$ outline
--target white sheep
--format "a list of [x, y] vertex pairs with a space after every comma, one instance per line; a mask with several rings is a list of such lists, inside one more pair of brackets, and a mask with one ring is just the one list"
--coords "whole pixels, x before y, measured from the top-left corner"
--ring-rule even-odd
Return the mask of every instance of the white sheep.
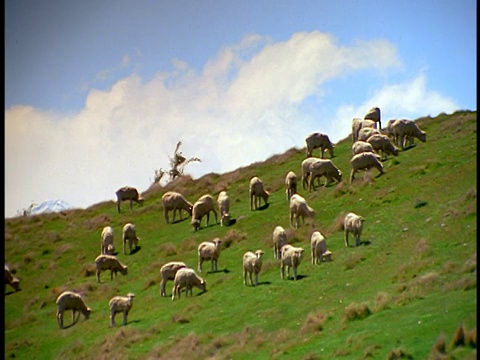
[[253, 177], [250, 182], [249, 188], [250, 202], [250, 207], [252, 211], [255, 204], [255, 209], [256, 209], [261, 206], [260, 205], [260, 199], [263, 199], [265, 203], [265, 207], [268, 204], [269, 192], [264, 189], [264, 185], [262, 181], [262, 180], [257, 177]]
[[[109, 252], [109, 245], [113, 245], [114, 235], [113, 228], [109, 226], [105, 226], [107, 227], [104, 227], [101, 233], [101, 254], [108, 254]], [[111, 251], [113, 249], [111, 248], [110, 248]]]
[[141, 206], [143, 206], [144, 200], [139, 193], [136, 188], [128, 186], [126, 186], [121, 188], [116, 191], [117, 203], [116, 201], [118, 213], [120, 213], [120, 203], [123, 201], [130, 201], [130, 210], [132, 210], [133, 202], [137, 203]]
[[323, 160], [325, 149], [330, 153], [330, 157], [333, 158], [334, 146], [327, 135], [323, 133], [316, 132], [307, 136], [305, 140], [306, 144], [306, 158], [311, 157], [314, 149], [321, 148], [321, 157]]
[[374, 167], [383, 175], [383, 166], [381, 163], [378, 155], [370, 152], [361, 153], [353, 156], [350, 162], [352, 168], [350, 176], [350, 183], [353, 183], [355, 173], [361, 170], [367, 170]]
[[[299, 218], [302, 218], [304, 224], [305, 222], [305, 215], [313, 219], [315, 213], [313, 208], [307, 205], [306, 200], [298, 194], [295, 194], [291, 196], [289, 208], [290, 208], [290, 226], [298, 228], [300, 224]], [[295, 226], [294, 223], [294, 218], [295, 220]]]
[[7, 285], [11, 286], [15, 291], [20, 291], [20, 282], [18, 278], [12, 274], [10, 269], [5, 263], [5, 290]]
[[168, 214], [169, 211], [173, 210], [173, 217], [172, 222], [175, 223], [175, 216], [177, 211], [179, 212], [180, 220], [183, 220], [182, 214], [182, 210], [185, 210], [191, 216], [192, 214], [193, 204], [186, 200], [182, 194], [172, 191], [170, 191], [165, 193], [162, 197], [162, 203], [164, 215], [165, 220], [167, 224], [169, 223]]
[[217, 200], [218, 208], [219, 206], [220, 220], [220, 225], [223, 226], [228, 226], [230, 222], [230, 216], [229, 212], [230, 206], [230, 202], [229, 197], [226, 191], [221, 191], [218, 196]]
[[372, 146], [373, 150], [377, 152], [381, 152], [381, 159], [387, 159], [388, 155], [390, 154], [394, 156], [398, 156], [398, 150], [392, 143], [387, 135], [378, 134], [374, 134], [366, 140]]
[[126, 252], [126, 244], [128, 240], [129, 246], [129, 254], [133, 253], [132, 252], [132, 245], [134, 245], [136, 250], [138, 246], [139, 239], [136, 234], [136, 227], [132, 223], [129, 223], [125, 224], [122, 231], [123, 247], [123, 253], [125, 256]]
[[95, 260], [96, 270], [96, 274], [97, 282], [101, 283], [100, 282], [100, 272], [106, 270], [111, 270], [111, 280], [113, 280], [113, 275], [114, 273], [116, 278], [118, 271], [123, 275], [127, 275], [128, 270], [127, 266], [122, 264], [116, 257], [112, 255], [108, 255], [104, 254], [105, 255], [99, 255]]
[[202, 196], [194, 203], [192, 213], [192, 217], [191, 224], [196, 232], [201, 226], [201, 220], [206, 214], [206, 227], [209, 223], [209, 217], [210, 212], [213, 212], [215, 216], [215, 222], [218, 223], [218, 217], [217, 212], [214, 207], [214, 201], [211, 195], [206, 194]]
[[297, 269], [301, 262], [304, 249], [300, 247], [296, 247], [286, 244], [288, 245], [283, 246], [282, 250], [281, 259], [281, 275], [282, 281], [284, 278], [285, 268], [287, 268], [287, 279], [290, 275], [290, 268], [293, 268], [293, 276], [294, 280], [297, 280]]
[[281, 226], [276, 226], [273, 232], [272, 236], [274, 247], [274, 259], [281, 259], [281, 248], [285, 245], [287, 244], [287, 235], [285, 229]]
[[129, 312], [133, 306], [133, 298], [136, 296], [132, 293], [128, 293], [127, 296], [116, 296], [112, 298], [109, 302], [110, 316], [111, 326], [115, 328], [115, 315], [118, 313], [123, 313], [123, 326], [127, 325], [127, 317]]
[[56, 300], [57, 307], [56, 318], [59, 326], [62, 330], [64, 328], [63, 323], [63, 315], [66, 310], [72, 310], [72, 326], [75, 321], [75, 314], [77, 310], [84, 316], [87, 321], [91, 312], [91, 310], [85, 303], [83, 299], [80, 294], [70, 291], [65, 291], [59, 295]]
[[198, 269], [199, 273], [202, 273], [202, 265], [204, 261], [211, 261], [211, 271], [215, 273], [218, 269], [218, 261], [220, 254], [221, 247], [222, 241], [218, 238], [216, 238], [211, 241], [205, 241], [198, 245]]
[[285, 178], [286, 196], [287, 200], [289, 200], [292, 195], [296, 193], [297, 193], [297, 177], [294, 171], [289, 171], [286, 176]]
[[186, 296], [188, 296], [189, 291], [191, 296], [193, 296], [192, 289], [194, 286], [198, 288], [203, 292], [207, 291], [206, 290], [206, 281], [202, 278], [196, 274], [194, 270], [190, 268], [183, 268], [178, 270], [175, 276], [174, 281], [174, 285], [172, 291], [172, 301], [176, 300], [175, 299], [176, 295], [180, 298], [181, 294], [181, 289], [186, 288]]
[[331, 160], [327, 159], [321, 159], [311, 164], [309, 169], [310, 173], [309, 178], [309, 191], [315, 190], [314, 181], [316, 178], [320, 179], [320, 177], [325, 176], [326, 178], [325, 187], [329, 182], [333, 182], [334, 179], [341, 183], [342, 179], [342, 174], [340, 170], [335, 166]]
[[377, 130], [373, 128], [361, 128], [358, 134], [358, 141], [367, 141], [368, 138], [375, 134], [379, 134], [381, 133]]
[[410, 120], [404, 119], [395, 121], [392, 125], [394, 136], [394, 141], [397, 146], [401, 146], [403, 151], [405, 147], [405, 143], [408, 137], [410, 139], [410, 143], [413, 144], [413, 138], [417, 138], [422, 142], [426, 142], [426, 138], [427, 134], [419, 128], [415, 122]]
[[[302, 161], [301, 165], [301, 169], [302, 185], [303, 189], [307, 189], [309, 179], [310, 175], [310, 167], [315, 163], [322, 160], [322, 159], [314, 157], [310, 157]], [[320, 187], [320, 182], [319, 185]]]
[[[254, 252], [248, 251], [243, 255], [243, 281], [246, 286], [247, 284], [247, 273], [250, 279], [250, 284], [253, 286], [258, 286], [258, 276], [262, 266], [262, 260], [264, 253], [261, 249]], [[254, 274], [255, 280], [253, 283], [252, 279], [252, 274]]]
[[361, 154], [359, 153], [368, 152], [373, 152], [373, 148], [371, 144], [365, 141], [357, 141], [353, 143], [352, 148], [352, 155]]
[[354, 237], [356, 245], [357, 247], [360, 243], [360, 237], [362, 232], [363, 226], [365, 219], [361, 216], [354, 213], [348, 213], [345, 217], [344, 221], [345, 247], [349, 247], [348, 238], [349, 233], [352, 233]]
[[364, 117], [365, 120], [371, 120], [375, 122], [375, 128], [377, 128], [376, 126], [376, 122], [380, 123], [378, 128], [381, 129], [381, 113], [380, 108], [376, 107], [372, 107], [372, 108], [368, 110], [368, 111]]
[[162, 297], [166, 297], [166, 289], [165, 291], [166, 284], [168, 280], [174, 280], [176, 274], [179, 269], [187, 267], [187, 265], [183, 262], [172, 261], [162, 266], [160, 270], [161, 278], [160, 288], [160, 292]]
[[326, 239], [324, 235], [319, 231], [314, 231], [311, 236], [310, 240], [311, 250], [311, 258], [312, 264], [317, 264], [326, 260], [330, 260], [331, 251], [327, 254], [328, 249], [327, 248]]
[[374, 121], [370, 120], [363, 120], [360, 118], [353, 118], [352, 121], [352, 141], [353, 143], [357, 141], [358, 141], [359, 131], [363, 128], [374, 128], [375, 130], [376, 125]]

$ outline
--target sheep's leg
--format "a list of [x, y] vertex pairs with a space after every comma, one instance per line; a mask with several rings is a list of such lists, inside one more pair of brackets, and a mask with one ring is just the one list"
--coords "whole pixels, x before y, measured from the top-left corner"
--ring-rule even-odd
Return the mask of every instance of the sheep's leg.
[[284, 277], [284, 266], [285, 265], [281, 264], [281, 278], [283, 281]]
[[256, 271], [254, 277], [255, 279], [254, 286], [257, 286], [258, 284], [258, 274]]
[[352, 183], [354, 179], [355, 170], [354, 172], [353, 168], [350, 175], [350, 183]]
[[297, 279], [297, 268], [295, 265], [293, 268], [293, 275], [295, 282]]
[[165, 297], [166, 295], [165, 286], [166, 281], [162, 279], [160, 285], [160, 292], [162, 297]]
[[128, 313], [129, 312], [125, 311], [123, 313], [123, 325], [124, 327], [127, 323], [127, 317]]
[[97, 270], [96, 273], [97, 282], [100, 283], [100, 271]]
[[315, 258], [315, 252], [313, 248], [312, 247], [311, 254], [311, 258], [312, 264], [315, 264], [316, 263]]
[[130, 199], [130, 210], [134, 209], [133, 208], [133, 201], [134, 200]]
[[203, 260], [200, 256], [198, 262], [198, 270], [200, 274], [202, 271], [202, 266]]
[[111, 326], [114, 327], [115, 325], [115, 313], [112, 309], [110, 317], [111, 322]]
[[345, 230], [345, 245], [346, 247], [350, 246], [348, 244], [348, 232], [349, 231]]
[[129, 242], [129, 249], [131, 255], [132, 252], [132, 247], [133, 239], [130, 239]]
[[58, 312], [57, 310], [57, 321], [59, 325], [59, 327], [63, 329], [63, 312]]

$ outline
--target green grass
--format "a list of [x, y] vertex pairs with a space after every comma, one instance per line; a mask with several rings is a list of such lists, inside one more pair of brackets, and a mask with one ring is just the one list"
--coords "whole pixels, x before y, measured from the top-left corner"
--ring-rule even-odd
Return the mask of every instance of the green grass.
[[[334, 162], [343, 172], [344, 182], [308, 193], [299, 186], [299, 192], [316, 211], [315, 218], [296, 229], [290, 227], [284, 184], [285, 175], [292, 169], [300, 177], [300, 165], [305, 155], [304, 149], [295, 149], [226, 174], [210, 174], [194, 181], [186, 176], [164, 187], [154, 186], [144, 193], [145, 205], [130, 212], [126, 203], [119, 215], [113, 202], [99, 203], [85, 210], [5, 220], [5, 260], [20, 278], [22, 291], [14, 293], [7, 287], [5, 299], [5, 358], [48, 359], [78, 358], [153, 359], [325, 359], [400, 358], [427, 359], [443, 335], [446, 353], [453, 358], [476, 358], [476, 349], [471, 344], [454, 346], [449, 343], [460, 325], [476, 333], [476, 111], [458, 111], [453, 114], [417, 119], [418, 126], [428, 133], [426, 143], [419, 143], [384, 162], [385, 175], [378, 177], [375, 169], [364, 181], [360, 173], [353, 184], [349, 184], [351, 142], [349, 137], [336, 144]], [[195, 288], [194, 296], [173, 301], [159, 296], [160, 267], [168, 261], [180, 260], [197, 269], [197, 244], [219, 236], [224, 242], [216, 273], [209, 273], [210, 263], [203, 264], [208, 291], [202, 294]], [[188, 220], [166, 225], [161, 205], [162, 193], [172, 189], [181, 192], [192, 202], [207, 192], [215, 198], [221, 190], [227, 189], [231, 203], [231, 215], [237, 222], [231, 227], [221, 227], [210, 217], [210, 226], [194, 232]], [[307, 250], [298, 271], [299, 280], [281, 280], [279, 262], [273, 259], [272, 231], [278, 224], [286, 228], [289, 242]], [[95, 281], [94, 260], [99, 253], [101, 229], [108, 224], [114, 228], [118, 258], [129, 267], [128, 276], [120, 275], [111, 282], [107, 272], [102, 273], [100, 285]], [[66, 289], [80, 292], [93, 310], [89, 320], [80, 319], [74, 326], [60, 331], [55, 318], [55, 298]], [[109, 328], [108, 299], [130, 292], [137, 294], [126, 327]], [[351, 211], [366, 217], [361, 246], [345, 248], [340, 224], [344, 214]], [[265, 250], [258, 288], [242, 284], [242, 256], [247, 250]], [[268, 209], [250, 212], [248, 186], [251, 176], [259, 176], [271, 193]], [[332, 262], [311, 265], [309, 237], [314, 229], [326, 234]], [[136, 224], [141, 249], [133, 255], [122, 255], [121, 229], [127, 221]], [[64, 322], [69, 325], [72, 316], [67, 312]], [[166, 289], [169, 296], [173, 285], [169, 282]]]

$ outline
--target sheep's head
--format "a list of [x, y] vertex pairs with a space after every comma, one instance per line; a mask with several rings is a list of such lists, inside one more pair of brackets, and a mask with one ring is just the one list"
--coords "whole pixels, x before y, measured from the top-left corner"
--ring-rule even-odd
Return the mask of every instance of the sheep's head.
[[206, 282], [203, 278], [200, 282], [199, 287], [202, 292], [205, 292], [206, 290]]
[[127, 275], [128, 271], [128, 268], [129, 267], [125, 266], [120, 269], [120, 273], [123, 275]]
[[19, 291], [21, 290], [20, 287], [20, 283], [19, 279], [14, 277], [12, 281], [10, 283], [13, 288], [15, 291]]
[[262, 259], [262, 258], [264, 254], [264, 252], [262, 250], [258, 250], [255, 252], [257, 259]]
[[230, 222], [231, 218], [229, 214], [223, 214], [221, 218], [222, 225], [223, 224], [227, 226], [231, 223]]
[[107, 254], [112, 255], [114, 254], [115, 250], [115, 248], [113, 244], [109, 244], [107, 247]]
[[143, 206], [144, 202], [144, 198], [138, 198], [137, 202], [142, 206]]
[[200, 227], [200, 220], [198, 219], [192, 219], [191, 223], [194, 229], [194, 231], [197, 231]]
[[419, 138], [420, 141], [425, 142], [426, 142], [426, 136], [427, 136], [426, 132], [420, 131]]
[[89, 319], [89, 317], [91, 313], [92, 309], [89, 307], [87, 307], [85, 314], [84, 313], [85, 319]]

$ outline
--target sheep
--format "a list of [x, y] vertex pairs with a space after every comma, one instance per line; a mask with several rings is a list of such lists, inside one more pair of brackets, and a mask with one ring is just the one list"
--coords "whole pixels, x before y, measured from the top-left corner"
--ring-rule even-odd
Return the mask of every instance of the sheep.
[[110, 247], [110, 251], [115, 250], [113, 246], [114, 235], [113, 228], [109, 226], [105, 226], [107, 227], [104, 227], [101, 233], [101, 254], [108, 254], [109, 250], [109, 245]]
[[274, 249], [274, 259], [281, 259], [281, 248], [285, 245], [287, 244], [287, 236], [286, 232], [284, 228], [280, 226], [276, 226], [273, 232], [272, 239], [273, 239]]
[[172, 261], [162, 266], [160, 270], [161, 278], [160, 288], [160, 292], [162, 297], [166, 297], [166, 292], [165, 287], [168, 280], [174, 280], [176, 274], [178, 270], [187, 267], [187, 265], [183, 262]]
[[129, 246], [129, 254], [133, 253], [132, 252], [132, 245], [134, 245], [136, 250], [137, 249], [139, 240], [140, 240], [136, 235], [136, 227], [132, 223], [129, 223], [125, 224], [122, 231], [123, 247], [123, 253], [125, 256], [126, 252], [126, 243], [128, 240]]
[[356, 245], [357, 247], [360, 243], [360, 237], [362, 232], [363, 226], [364, 221], [365, 221], [364, 217], [358, 215], [354, 213], [350, 212], [345, 216], [344, 223], [345, 245], [347, 247], [349, 246], [348, 237], [349, 233], [352, 233], [354, 237]]
[[323, 234], [319, 231], [314, 231], [310, 237], [311, 253], [311, 260], [313, 265], [317, 264], [321, 262], [325, 259], [324, 255], [327, 255], [326, 258], [327, 262], [330, 258], [331, 252], [327, 254], [327, 247], [326, 240]]
[[413, 138], [418, 138], [422, 142], [426, 142], [426, 138], [427, 134], [419, 128], [415, 122], [407, 119], [401, 119], [403, 120], [398, 120], [393, 123], [392, 127], [394, 135], [394, 141], [397, 146], [401, 145], [403, 151], [405, 147], [406, 137], [410, 138], [410, 143], [413, 144]]
[[78, 311], [84, 316], [87, 321], [91, 312], [91, 308], [86, 305], [83, 299], [80, 294], [70, 291], [65, 291], [59, 295], [56, 300], [57, 307], [56, 318], [59, 326], [62, 330], [64, 328], [63, 323], [63, 315], [66, 310], [72, 310], [72, 326], [75, 322], [75, 312]]
[[136, 296], [132, 293], [128, 293], [127, 296], [116, 296], [112, 298], [109, 302], [110, 316], [111, 326], [115, 328], [115, 315], [118, 313], [123, 313], [123, 326], [127, 325], [127, 317], [129, 312], [133, 306], [133, 298]]
[[358, 141], [365, 141], [371, 136], [375, 134], [379, 134], [381, 133], [377, 130], [373, 128], [361, 128], [358, 134]]
[[352, 168], [350, 176], [350, 183], [353, 183], [355, 173], [360, 170], [367, 170], [374, 167], [381, 173], [379, 174], [384, 174], [383, 170], [383, 166], [380, 161], [378, 155], [370, 152], [361, 153], [353, 156], [350, 162]]
[[193, 296], [192, 291], [193, 286], [199, 288], [202, 292], [206, 292], [206, 281], [195, 273], [194, 269], [188, 268], [183, 268], [178, 270], [175, 276], [174, 281], [174, 285], [172, 291], [172, 301], [174, 301], [177, 294], [179, 299], [181, 295], [181, 289], [186, 287], [186, 296], [188, 296], [189, 291], [191, 296]]
[[315, 132], [307, 136], [305, 140], [306, 144], [306, 158], [311, 157], [314, 149], [321, 148], [321, 157], [323, 160], [325, 149], [330, 153], [330, 157], [333, 158], [334, 146], [327, 135], [319, 132]]
[[364, 117], [365, 120], [371, 120], [375, 122], [375, 128], [377, 128], [376, 124], [377, 121], [379, 123], [379, 127], [378, 128], [381, 129], [381, 113], [380, 108], [376, 107], [371, 107], [373, 108], [369, 109], [367, 113]]
[[175, 216], [178, 209], [181, 222], [183, 219], [182, 214], [182, 210], [187, 211], [190, 217], [192, 214], [193, 204], [186, 200], [184, 196], [177, 192], [172, 191], [168, 191], [163, 195], [161, 200], [162, 202], [163, 209], [165, 221], [168, 225], [169, 221], [168, 216], [168, 211], [173, 210], [173, 216], [172, 223], [176, 222], [175, 221]]
[[[258, 275], [261, 270], [262, 264], [262, 258], [264, 254], [263, 250], [258, 250], [254, 253], [248, 250], [243, 256], [243, 281], [244, 285], [247, 285], [247, 273], [250, 279], [250, 283], [253, 287], [258, 285]], [[255, 280], [253, 283], [252, 279], [252, 274], [254, 274]]]
[[214, 201], [211, 195], [206, 194], [201, 197], [194, 203], [192, 211], [192, 217], [191, 224], [196, 232], [201, 226], [201, 220], [206, 214], [206, 226], [208, 226], [209, 220], [210, 212], [213, 212], [215, 216], [215, 222], [218, 223], [218, 219], [217, 212], [214, 208]]
[[287, 269], [287, 279], [290, 275], [290, 268], [293, 268], [293, 276], [294, 280], [297, 280], [297, 269], [301, 262], [304, 249], [299, 247], [294, 247], [291, 245], [286, 245], [282, 248], [281, 261], [281, 275], [282, 281], [284, 278], [285, 266]]
[[223, 226], [228, 226], [230, 222], [230, 218], [231, 219], [229, 214], [230, 202], [228, 195], [225, 191], [221, 191], [218, 196], [217, 201], [217, 203], [219, 208], [220, 218], [220, 225]]
[[16, 292], [21, 290], [20, 287], [20, 282], [18, 278], [12, 274], [9, 267], [5, 264], [5, 291], [7, 285], [11, 286], [15, 291]]
[[376, 125], [374, 121], [370, 120], [363, 120], [359, 118], [353, 118], [352, 121], [352, 141], [353, 143], [357, 141], [358, 141], [359, 131], [364, 128], [375, 128]]
[[262, 181], [262, 180], [257, 177], [253, 177], [250, 182], [249, 190], [250, 200], [250, 209], [253, 210], [253, 202], [255, 205], [255, 209], [257, 209], [260, 205], [260, 198], [264, 199], [265, 205], [265, 206], [268, 204], [269, 192], [264, 189], [264, 185]]
[[144, 200], [138, 192], [136, 188], [128, 186], [126, 186], [121, 188], [116, 191], [117, 203], [116, 201], [118, 213], [120, 213], [120, 203], [123, 201], [130, 201], [130, 210], [132, 210], [133, 202], [137, 203], [141, 206], [143, 206]]
[[292, 195], [296, 193], [297, 193], [297, 177], [294, 171], [289, 171], [287, 174], [285, 179], [286, 195], [287, 200], [289, 200]]
[[354, 155], [365, 152], [373, 152], [373, 148], [371, 144], [365, 141], [356, 141], [352, 146], [352, 154]]
[[[301, 167], [302, 181], [302, 185], [303, 189], [307, 189], [309, 177], [311, 172], [310, 169], [311, 166], [318, 161], [322, 161], [323, 159], [312, 157], [302, 160]], [[318, 186], [320, 186], [320, 178], [318, 178]]]
[[309, 172], [310, 170], [309, 187], [309, 191], [315, 190], [314, 185], [314, 180], [323, 176], [327, 177], [326, 181], [325, 186], [334, 179], [341, 183], [342, 179], [342, 174], [340, 170], [335, 166], [331, 160], [327, 159], [321, 159], [310, 165]]
[[293, 228], [294, 224], [294, 217], [295, 219], [295, 227], [298, 228], [299, 226], [299, 220], [300, 216], [303, 220], [303, 223], [305, 223], [305, 215], [313, 219], [314, 215], [314, 209], [308, 206], [305, 199], [297, 194], [291, 196], [289, 208], [290, 206], [290, 224]]
[[112, 255], [108, 255], [104, 254], [105, 255], [100, 255], [95, 259], [96, 271], [96, 278], [98, 283], [100, 283], [100, 272], [106, 270], [111, 270], [111, 280], [113, 280], [113, 275], [115, 272], [115, 277], [117, 276], [117, 272], [120, 272], [123, 276], [127, 275], [128, 270], [127, 266], [122, 264], [116, 257]]
[[220, 255], [221, 246], [222, 242], [219, 238], [215, 238], [211, 241], [205, 241], [199, 244], [197, 252], [198, 252], [198, 272], [202, 274], [202, 263], [205, 261], [211, 261], [211, 271], [215, 273], [218, 269], [218, 259]]
[[387, 159], [389, 153], [394, 156], [398, 156], [398, 149], [394, 146], [390, 140], [387, 135], [375, 134], [367, 139], [367, 141], [372, 147], [374, 151], [381, 151], [381, 159]]

